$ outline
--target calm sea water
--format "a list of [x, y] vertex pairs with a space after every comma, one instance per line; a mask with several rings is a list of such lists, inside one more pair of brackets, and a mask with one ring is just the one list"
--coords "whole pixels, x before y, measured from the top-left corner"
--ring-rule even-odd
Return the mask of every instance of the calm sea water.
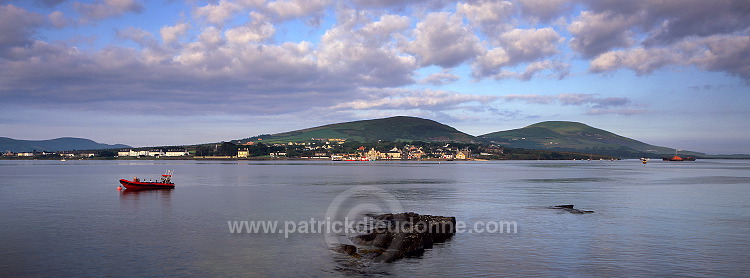
[[[644, 166], [637, 160], [618, 161], [554, 161], [452, 162], [300, 162], [98, 161], [0, 161], [0, 273], [5, 277], [44, 276], [202, 276], [454, 276], [727, 276], [750, 276], [750, 160], [701, 160], [694, 162], [651, 162]], [[518, 233], [461, 233], [418, 256], [386, 264], [362, 264], [328, 250], [324, 234], [310, 232], [305, 234], [230, 233], [227, 221], [297, 221], [322, 220], [338, 195], [356, 204], [394, 199], [404, 211], [456, 217], [470, 226], [478, 222], [515, 221]], [[117, 192], [119, 178], [155, 178], [167, 169], [174, 169], [177, 188], [171, 191]], [[570, 203], [581, 209], [594, 210], [594, 214], [574, 215], [545, 207]], [[361, 191], [352, 193], [351, 188], [381, 189], [377, 196], [359, 196], [371, 193]]]

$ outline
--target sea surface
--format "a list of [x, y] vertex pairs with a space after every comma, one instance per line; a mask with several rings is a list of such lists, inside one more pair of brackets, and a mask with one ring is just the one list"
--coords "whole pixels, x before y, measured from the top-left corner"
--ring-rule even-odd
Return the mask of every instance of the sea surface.
[[[0, 274], [4, 277], [141, 277], [145, 276], [196, 277], [327, 277], [334, 276], [387, 277], [553, 276], [557, 277], [666, 276], [703, 277], [750, 277], [750, 160], [700, 160], [693, 162], [650, 161], [646, 166], [635, 160], [599, 161], [381, 162], [281, 161], [22, 161], [0, 161]], [[298, 229], [291, 233], [231, 231], [233, 221], [278, 221], [281, 229], [324, 219], [334, 213], [368, 209], [387, 211], [395, 209], [423, 214], [454, 216], [469, 229], [415, 257], [408, 257], [389, 264], [357, 260], [331, 251], [324, 232]], [[174, 170], [175, 190], [139, 191], [117, 190], [119, 178], [157, 178], [167, 169]], [[577, 215], [548, 207], [567, 203], [595, 213]], [[513, 232], [487, 225], [482, 232], [470, 229], [482, 223], [515, 223]]]

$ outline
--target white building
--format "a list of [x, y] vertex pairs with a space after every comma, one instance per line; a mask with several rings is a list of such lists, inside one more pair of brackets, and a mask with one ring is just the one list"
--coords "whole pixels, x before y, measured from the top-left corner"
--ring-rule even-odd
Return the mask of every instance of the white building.
[[276, 158], [282, 157], [286, 157], [287, 153], [283, 152], [271, 152], [270, 155], [271, 157]]
[[118, 156], [122, 157], [126, 157], [128, 156], [133, 157], [137, 157], [150, 156], [155, 157], [166, 156], [166, 154], [163, 150], [159, 149], [147, 150], [135, 150], [129, 149], [127, 150], [122, 150], [118, 151]]
[[146, 150], [144, 155], [141, 156], [149, 156], [156, 157], [165, 156], [165, 152], [163, 150], [159, 149], [152, 149], [154, 150], [147, 151]]
[[189, 155], [189, 152], [185, 149], [169, 149], [171, 150], [167, 150], [164, 154], [164, 156], [170, 157], [185, 156]]

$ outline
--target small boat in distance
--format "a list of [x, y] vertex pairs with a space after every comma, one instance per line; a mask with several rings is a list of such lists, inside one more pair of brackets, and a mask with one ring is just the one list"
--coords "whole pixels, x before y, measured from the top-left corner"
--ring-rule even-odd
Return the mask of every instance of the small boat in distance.
[[124, 179], [120, 179], [119, 181], [124, 188], [129, 189], [171, 189], [175, 188], [175, 184], [171, 180], [173, 170], [167, 170], [166, 174], [162, 175], [159, 181], [142, 181], [138, 178], [134, 177], [132, 181]]
[[676, 155], [672, 157], [662, 157], [663, 161], [695, 161], [696, 159], [696, 158], [691, 156], [683, 157], [681, 157]]
[[640, 160], [644, 165], [648, 163], [647, 162], [651, 159], [647, 158], [643, 157], [645, 158], [640, 158]]

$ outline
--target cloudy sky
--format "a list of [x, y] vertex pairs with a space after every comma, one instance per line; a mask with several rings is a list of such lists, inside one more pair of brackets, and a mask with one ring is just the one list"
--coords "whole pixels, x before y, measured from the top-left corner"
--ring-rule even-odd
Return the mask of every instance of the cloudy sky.
[[517, 128], [547, 120], [578, 121], [652, 144], [711, 153], [750, 153], [750, 15], [750, 3], [746, 0], [523, 0], [509, 1], [381, 0], [249, 0], [191, 1], [95, 0], [91, 1], [33, 0], [0, 2], [0, 136], [36, 140], [68, 136], [89, 138], [99, 142], [143, 146], [191, 144], [223, 141], [338, 122], [403, 115], [431, 118], [473, 135]]

